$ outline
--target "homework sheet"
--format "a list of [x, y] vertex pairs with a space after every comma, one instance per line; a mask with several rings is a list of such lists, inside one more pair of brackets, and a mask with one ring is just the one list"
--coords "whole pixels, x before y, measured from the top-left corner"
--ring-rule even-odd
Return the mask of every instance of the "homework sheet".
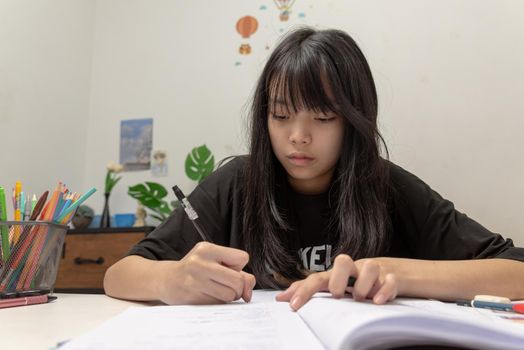
[[252, 302], [248, 304], [240, 302], [225, 305], [203, 306], [168, 306], [132, 307], [105, 322], [91, 331], [67, 343], [61, 350], [81, 349], [85, 350], [124, 349], [128, 350], [141, 349], [251, 349], [269, 350], [299, 348], [306, 349], [323, 349], [322, 345], [296, 313], [291, 311], [288, 303], [280, 303], [273, 301], [277, 291], [255, 291]]

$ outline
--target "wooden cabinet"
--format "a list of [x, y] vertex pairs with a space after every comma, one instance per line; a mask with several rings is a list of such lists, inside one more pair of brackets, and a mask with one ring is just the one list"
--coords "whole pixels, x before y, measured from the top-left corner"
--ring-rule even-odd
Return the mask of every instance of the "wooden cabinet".
[[139, 228], [115, 228], [99, 229], [69, 230], [66, 236], [55, 285], [55, 292], [101, 293], [103, 293], [103, 280], [105, 272], [109, 267], [124, 256], [130, 249], [135, 244], [147, 235], [154, 227], [141, 227]]

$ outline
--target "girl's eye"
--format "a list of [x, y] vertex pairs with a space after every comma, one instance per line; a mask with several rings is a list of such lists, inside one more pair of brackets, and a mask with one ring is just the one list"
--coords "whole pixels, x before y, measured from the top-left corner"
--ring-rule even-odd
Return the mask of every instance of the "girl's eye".
[[336, 119], [334, 118], [336, 117], [316, 117], [315, 119], [318, 121], [322, 122], [320, 123], [325, 123], [330, 122]]
[[288, 117], [286, 115], [282, 115], [272, 114], [273, 119], [280, 120], [286, 120]]

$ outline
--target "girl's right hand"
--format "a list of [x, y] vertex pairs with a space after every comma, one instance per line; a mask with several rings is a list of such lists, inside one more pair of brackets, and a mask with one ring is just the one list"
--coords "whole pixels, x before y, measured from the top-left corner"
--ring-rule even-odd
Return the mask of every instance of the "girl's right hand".
[[200, 242], [179, 261], [165, 261], [160, 265], [159, 288], [160, 300], [168, 304], [210, 304], [231, 302], [241, 298], [247, 302], [251, 300], [252, 292], [256, 282], [254, 275], [242, 271], [249, 261], [249, 255], [244, 251], [238, 249], [220, 246], [207, 242]]

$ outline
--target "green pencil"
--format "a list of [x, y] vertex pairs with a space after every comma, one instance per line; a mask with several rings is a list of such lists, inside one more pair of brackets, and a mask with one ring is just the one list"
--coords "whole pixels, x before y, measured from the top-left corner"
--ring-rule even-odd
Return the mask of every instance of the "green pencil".
[[[4, 262], [7, 262], [10, 256], [10, 252], [9, 235], [7, 227], [3, 224], [0, 224], [0, 231], [2, 247], [2, 258]], [[4, 188], [0, 186], [0, 221], [7, 221], [7, 210], [5, 194]]]

